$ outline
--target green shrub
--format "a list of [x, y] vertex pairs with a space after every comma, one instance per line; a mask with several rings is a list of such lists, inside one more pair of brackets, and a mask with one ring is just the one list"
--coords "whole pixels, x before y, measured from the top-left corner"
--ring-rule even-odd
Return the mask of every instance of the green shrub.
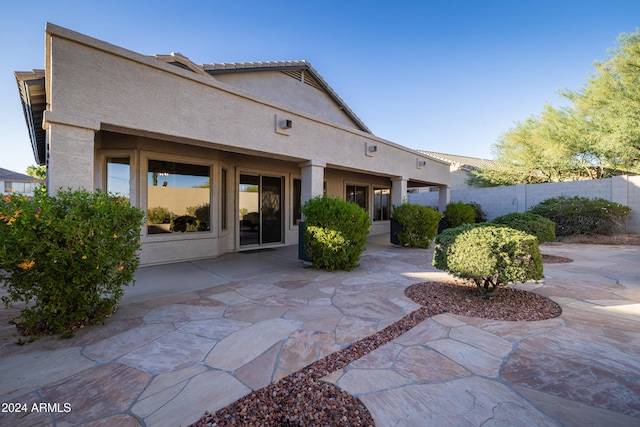
[[441, 217], [440, 213], [429, 207], [414, 204], [404, 203], [393, 208], [393, 219], [402, 225], [402, 230], [397, 233], [399, 244], [403, 246], [413, 247], [428, 248], [436, 235], [439, 221]]
[[171, 219], [172, 215], [168, 208], [157, 206], [159, 207], [152, 207], [147, 210], [147, 216], [149, 223], [154, 224], [160, 224], [169, 223]]
[[474, 209], [475, 213], [475, 223], [480, 223], [485, 222], [487, 221], [486, 217], [486, 213], [482, 209], [481, 205], [475, 202], [470, 202], [469, 205]]
[[552, 221], [539, 215], [531, 213], [519, 213], [515, 212], [500, 216], [490, 221], [495, 224], [504, 225], [517, 230], [523, 231], [529, 234], [536, 236], [539, 244], [547, 242], [552, 242], [556, 240], [555, 227], [555, 223]]
[[315, 268], [332, 271], [337, 269], [349, 270], [358, 265], [361, 253], [365, 250], [366, 240], [371, 221], [367, 212], [356, 204], [339, 199], [326, 196], [320, 196], [307, 201], [302, 207], [302, 212], [305, 218], [305, 250]]
[[205, 204], [188, 207], [186, 209], [187, 215], [197, 218], [201, 222], [199, 223], [204, 225], [208, 231], [208, 225], [207, 225], [210, 221], [210, 203], [205, 203]]
[[503, 286], [511, 282], [515, 283], [530, 280], [540, 280], [543, 276], [543, 267], [536, 237], [511, 228], [484, 223], [472, 225], [463, 225], [455, 228], [444, 230], [436, 239], [436, 247], [432, 264], [437, 268], [448, 272], [456, 277], [474, 282], [482, 294], [494, 294]]
[[144, 215], [142, 211], [129, 205], [126, 199], [111, 196], [100, 192], [92, 193], [82, 190], [77, 191], [65, 190], [52, 197], [46, 193], [38, 194], [32, 200], [19, 196], [5, 197], [0, 205], [0, 261], [5, 271], [0, 273], [9, 294], [1, 298], [7, 308], [17, 302], [26, 303], [18, 318], [13, 319], [21, 334], [30, 335], [70, 331], [83, 325], [101, 322], [111, 314], [124, 292], [122, 286], [132, 282], [139, 262], [140, 228]]
[[591, 199], [577, 196], [573, 197], [561, 196], [545, 200], [529, 210], [530, 213], [537, 214], [549, 219], [555, 223], [557, 236], [566, 236], [580, 234], [602, 234], [609, 235], [623, 230], [630, 211], [629, 207], [600, 198]]
[[471, 224], [475, 223], [476, 213], [475, 209], [471, 205], [460, 202], [453, 202], [448, 204], [443, 214], [443, 224], [444, 228], [453, 228], [465, 224]]

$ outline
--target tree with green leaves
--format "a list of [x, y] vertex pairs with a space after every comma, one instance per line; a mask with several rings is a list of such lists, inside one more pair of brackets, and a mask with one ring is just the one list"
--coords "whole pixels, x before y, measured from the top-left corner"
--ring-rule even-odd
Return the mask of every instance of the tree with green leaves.
[[38, 179], [44, 181], [46, 178], [46, 166], [41, 166], [31, 165], [27, 167], [26, 171], [27, 175]]
[[547, 104], [540, 115], [529, 118], [504, 133], [493, 147], [496, 160], [496, 166], [473, 172], [467, 183], [476, 186], [511, 185], [521, 183], [555, 182], [570, 180], [604, 178], [625, 173], [640, 173], [640, 30], [630, 34], [620, 34], [616, 48], [610, 50], [610, 59], [594, 64], [595, 71], [580, 91], [565, 90], [560, 94], [570, 101], [569, 107], [557, 108]]

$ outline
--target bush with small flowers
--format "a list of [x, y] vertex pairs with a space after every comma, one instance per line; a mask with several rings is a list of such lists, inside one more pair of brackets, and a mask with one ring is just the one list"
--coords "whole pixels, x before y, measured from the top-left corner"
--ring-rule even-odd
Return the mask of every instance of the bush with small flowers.
[[127, 199], [97, 191], [92, 193], [84, 190], [61, 190], [54, 196], [38, 192], [33, 199], [18, 195], [4, 196], [0, 205], [0, 277], [7, 289], [8, 296], [3, 296], [2, 300], [6, 307], [21, 303], [20, 315], [13, 320], [22, 335], [38, 335], [65, 332], [69, 335], [76, 328], [101, 322], [113, 313], [124, 292], [123, 286], [133, 283], [135, 272], [139, 264], [140, 231], [144, 214], [141, 210], [131, 206]]

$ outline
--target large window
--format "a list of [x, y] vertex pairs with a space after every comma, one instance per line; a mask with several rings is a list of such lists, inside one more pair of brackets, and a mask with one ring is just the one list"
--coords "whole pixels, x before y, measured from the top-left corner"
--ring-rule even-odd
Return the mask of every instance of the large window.
[[16, 193], [25, 194], [32, 193], [35, 186], [35, 184], [28, 182], [17, 182], [5, 181], [4, 185], [4, 189], [5, 193]]
[[149, 234], [185, 232], [200, 232], [209, 230], [211, 220], [210, 209], [210, 167], [206, 166], [153, 160], [148, 160], [147, 202], [147, 213]]
[[367, 186], [350, 185], [346, 185], [346, 200], [357, 204], [368, 212], [367, 201]]
[[122, 158], [107, 158], [107, 192], [115, 194], [130, 199], [130, 161], [128, 157], [124, 157]]
[[374, 213], [373, 220], [389, 220], [391, 211], [390, 194], [391, 192], [389, 188], [374, 188]]

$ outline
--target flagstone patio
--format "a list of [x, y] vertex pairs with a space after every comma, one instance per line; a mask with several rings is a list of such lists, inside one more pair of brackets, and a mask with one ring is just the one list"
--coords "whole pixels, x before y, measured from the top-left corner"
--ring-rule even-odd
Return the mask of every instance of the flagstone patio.
[[[410, 284], [447, 277], [430, 266], [432, 251], [395, 247], [380, 238], [371, 239], [360, 266], [352, 271], [330, 273], [306, 268], [296, 259], [297, 247], [286, 247], [263, 253], [226, 255], [215, 260], [199, 261], [170, 266], [140, 268], [135, 288], [128, 289], [119, 311], [103, 325], [81, 329], [68, 341], [47, 336], [25, 346], [16, 346], [15, 327], [5, 324], [11, 310], [3, 310], [0, 328], [0, 401], [25, 404], [27, 412], [0, 412], [0, 425], [25, 426], [117, 425], [132, 426], [185, 426], [222, 407], [321, 358], [386, 327], [418, 307], [402, 293]], [[325, 378], [358, 398], [367, 406], [378, 426], [471, 425], [586, 425], [629, 426], [640, 425], [640, 247], [555, 244], [543, 247], [543, 252], [575, 259], [571, 264], [547, 264], [543, 283], [519, 285], [557, 301], [564, 309], [561, 317], [537, 322], [508, 322], [442, 314], [427, 319], [407, 333]], [[60, 403], [59, 411], [32, 411], [33, 403]]]

